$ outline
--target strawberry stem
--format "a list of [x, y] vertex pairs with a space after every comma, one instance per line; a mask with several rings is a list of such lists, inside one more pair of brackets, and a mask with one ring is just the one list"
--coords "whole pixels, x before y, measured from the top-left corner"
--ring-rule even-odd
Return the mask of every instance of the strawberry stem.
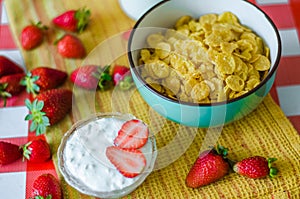
[[31, 151], [28, 149], [28, 147], [32, 142], [31, 141], [27, 143], [22, 146], [23, 152], [23, 161], [25, 161], [25, 159], [29, 160], [30, 158]]
[[33, 25], [35, 25], [42, 30], [46, 30], [49, 28], [45, 25], [43, 25], [41, 21], [39, 21], [35, 24]]
[[25, 120], [29, 120], [33, 122], [31, 123], [30, 128], [30, 132], [36, 131], [36, 135], [40, 135], [45, 133], [46, 131], [46, 127], [49, 126], [50, 126], [49, 118], [47, 117], [45, 112], [42, 112], [43, 106], [44, 108], [44, 102], [42, 101], [38, 101], [36, 98], [32, 103], [27, 99], [26, 98], [25, 103], [26, 107], [28, 108], [30, 112], [29, 114], [25, 116]]
[[107, 90], [113, 86], [113, 79], [109, 72], [110, 70], [110, 65], [108, 65], [103, 68], [99, 67], [98, 71], [96, 73], [92, 74], [95, 78], [99, 79], [98, 85], [101, 91]]
[[90, 10], [87, 10], [84, 8], [77, 10], [75, 14], [75, 18], [76, 18], [78, 22], [77, 23], [77, 29], [78, 33], [81, 33], [86, 27], [89, 21], [90, 16], [91, 14]]
[[66, 35], [65, 32], [62, 32], [58, 33], [58, 35], [54, 41], [53, 44], [56, 45], [57, 45], [60, 40], [62, 40], [62, 38]]
[[36, 196], [33, 198], [28, 198], [31, 199], [52, 199], [52, 195], [50, 194], [46, 196], [46, 198], [42, 196]]
[[214, 148], [218, 154], [223, 156], [223, 158], [226, 158], [228, 154], [228, 148], [226, 148], [220, 145], [218, 145]]
[[278, 172], [277, 168], [272, 167], [272, 163], [276, 161], [278, 159], [276, 158], [269, 158], [267, 159], [268, 163], [268, 166], [270, 170], [269, 172], [269, 176], [272, 178], [276, 176]]
[[35, 95], [40, 91], [40, 87], [36, 84], [36, 82], [39, 78], [39, 76], [32, 76], [31, 72], [27, 72], [29, 73], [26, 73], [26, 75], [20, 82], [21, 85], [26, 86], [26, 92], [29, 93], [33, 93], [31, 94]]
[[130, 75], [126, 75], [123, 79], [124, 80], [118, 81], [120, 82], [116, 85], [122, 90], [128, 90], [134, 85], [133, 82], [132, 77]]
[[8, 83], [2, 83], [4, 84], [0, 84], [0, 96], [3, 100], [3, 107], [6, 107], [7, 103], [7, 98], [9, 98], [13, 96], [8, 92], [5, 91], [6, 87], [7, 89]]

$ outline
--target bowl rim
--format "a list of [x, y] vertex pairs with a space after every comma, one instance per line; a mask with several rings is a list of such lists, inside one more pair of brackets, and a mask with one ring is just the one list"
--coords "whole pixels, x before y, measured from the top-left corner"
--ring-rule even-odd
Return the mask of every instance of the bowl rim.
[[260, 8], [256, 5], [251, 2], [247, 1], [242, 1], [248, 4], [256, 9], [263, 14], [263, 15], [268, 21], [272, 27], [276, 36], [278, 44], [277, 53], [272, 69], [268, 73], [268, 74], [257, 86], [246, 93], [242, 95], [235, 98], [219, 102], [204, 103], [200, 103], [188, 102], [174, 99], [164, 95], [157, 91], [142, 78], [137, 70], [132, 57], [132, 53], [131, 49], [134, 33], [138, 29], [140, 24], [147, 15], [157, 8], [172, 0], [165, 0], [158, 3], [145, 12], [136, 22], [130, 34], [129, 41], [128, 39], [127, 54], [128, 58], [130, 67], [138, 80], [144, 85], [146, 89], [164, 99], [173, 103], [178, 103], [182, 105], [195, 106], [205, 107], [209, 107], [228, 104], [244, 99], [253, 94], [265, 85], [275, 74], [278, 68], [281, 57], [282, 46], [279, 32], [275, 24], [271, 18]]

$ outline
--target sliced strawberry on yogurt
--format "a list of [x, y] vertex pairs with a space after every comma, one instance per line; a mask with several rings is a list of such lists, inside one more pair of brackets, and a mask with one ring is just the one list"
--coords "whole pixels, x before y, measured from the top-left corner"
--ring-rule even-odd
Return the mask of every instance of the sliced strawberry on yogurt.
[[129, 149], [136, 149], [140, 148], [146, 144], [148, 139], [149, 134], [149, 130], [147, 126], [141, 121], [136, 119], [132, 119], [124, 123], [119, 131], [117, 136], [114, 140], [114, 144], [119, 147]]
[[124, 149], [119, 147], [113, 146], [108, 146], [106, 150], [106, 155], [109, 160], [117, 169], [122, 175], [128, 178], [133, 178], [137, 176], [142, 173], [146, 165], [146, 159], [144, 155], [140, 150], [136, 149]]

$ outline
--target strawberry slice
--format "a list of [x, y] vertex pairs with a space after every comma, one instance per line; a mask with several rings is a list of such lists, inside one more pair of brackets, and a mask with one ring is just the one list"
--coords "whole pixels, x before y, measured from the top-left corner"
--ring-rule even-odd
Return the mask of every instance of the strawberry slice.
[[122, 175], [128, 178], [133, 178], [139, 175], [144, 169], [146, 165], [146, 159], [144, 155], [140, 150], [136, 149], [123, 149], [119, 147], [113, 146], [107, 147], [106, 154], [107, 157], [110, 161], [118, 170]]
[[140, 148], [146, 144], [149, 134], [149, 130], [147, 126], [141, 121], [136, 119], [132, 119], [124, 123], [118, 133], [118, 135], [114, 140], [114, 144], [119, 147], [123, 148], [132, 149], [136, 149]]

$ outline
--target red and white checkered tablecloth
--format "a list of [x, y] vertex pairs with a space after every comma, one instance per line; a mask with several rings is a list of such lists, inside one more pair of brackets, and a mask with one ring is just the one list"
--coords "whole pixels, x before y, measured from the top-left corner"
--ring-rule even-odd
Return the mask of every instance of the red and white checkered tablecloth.
[[[282, 56], [274, 86], [271, 91], [271, 95], [280, 106], [285, 114], [290, 120], [300, 134], [300, 77], [299, 79], [300, 70], [300, 0], [250, 0], [261, 8], [272, 18], [279, 30], [282, 42]], [[20, 160], [12, 164], [0, 167], [0, 199], [16, 199], [29, 198], [33, 181], [38, 175], [48, 172], [57, 176], [52, 160], [42, 165], [36, 164], [31, 164], [25, 161]], [[10, 141], [20, 145], [26, 143], [34, 135], [28, 132], [28, 122], [24, 121], [24, 118], [27, 113], [27, 109], [24, 105], [24, 101], [26, 94], [24, 91], [20, 96], [9, 99], [7, 108], [0, 108], [0, 140]], [[20, 53], [14, 42], [10, 31], [9, 22], [4, 5], [3, 0], [0, 0], [0, 54], [10, 58], [26, 69]]]

